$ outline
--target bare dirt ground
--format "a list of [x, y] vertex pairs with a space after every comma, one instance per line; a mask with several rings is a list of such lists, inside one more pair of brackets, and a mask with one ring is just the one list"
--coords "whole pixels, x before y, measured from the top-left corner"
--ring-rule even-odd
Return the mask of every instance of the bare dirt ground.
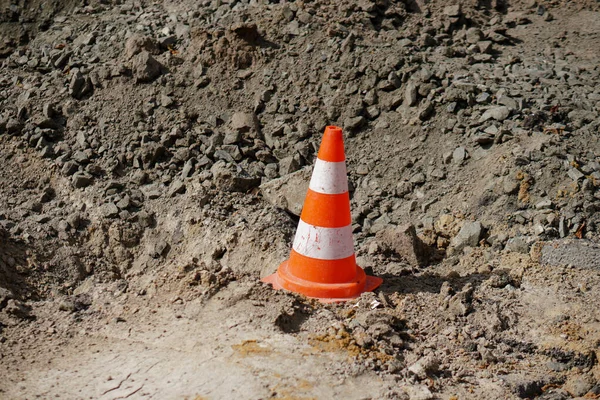
[[[264, 399], [591, 399], [600, 397], [600, 141], [600, 12], [597, 1], [527, 1], [523, 2], [317, 1], [274, 3], [263, 1], [181, 1], [171, 2], [0, 2], [0, 257], [0, 398], [13, 399]], [[323, 127], [331, 123], [344, 127], [357, 261], [372, 274], [385, 278], [382, 287], [351, 302], [325, 305], [260, 283], [287, 257]]]

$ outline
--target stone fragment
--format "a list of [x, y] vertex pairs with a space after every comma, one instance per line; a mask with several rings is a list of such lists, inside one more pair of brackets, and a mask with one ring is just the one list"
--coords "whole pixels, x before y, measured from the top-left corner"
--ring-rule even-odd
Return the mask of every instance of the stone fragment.
[[499, 95], [497, 99], [498, 104], [499, 104], [503, 105], [507, 107], [511, 110], [517, 110], [519, 107], [519, 103], [514, 99], [506, 95]]
[[506, 194], [516, 194], [519, 190], [520, 186], [520, 182], [514, 179], [509, 177], [505, 177], [503, 180], [503, 192]]
[[443, 13], [445, 15], [451, 17], [457, 17], [461, 16], [462, 13], [460, 4], [457, 4], [453, 5], [449, 5], [444, 8]]
[[63, 51], [63, 53], [58, 57], [54, 63], [54, 66], [58, 69], [62, 69], [66, 66], [70, 59], [73, 53], [72, 51]]
[[466, 150], [464, 147], [460, 146], [455, 149], [452, 154], [452, 161], [457, 164], [462, 164], [466, 158], [467, 152], [466, 154]]
[[478, 28], [474, 27], [467, 29], [466, 36], [466, 40], [468, 43], [475, 44], [479, 42], [479, 41], [483, 39], [483, 35], [482, 31]]
[[243, 157], [243, 155], [237, 145], [223, 145], [221, 150], [229, 154], [234, 161], [241, 161]]
[[510, 238], [507, 242], [505, 246], [505, 249], [509, 251], [514, 252], [525, 254], [529, 253], [529, 246], [525, 240], [521, 237], [517, 237], [513, 238]]
[[480, 53], [487, 54], [488, 54], [492, 53], [493, 45], [491, 41], [481, 41], [477, 43]]
[[426, 178], [424, 174], [420, 172], [414, 175], [410, 178], [410, 182], [414, 184], [422, 184], [426, 182]]
[[431, 170], [430, 174], [429, 174], [430, 176], [439, 180], [444, 179], [446, 176], [445, 171], [439, 168], [433, 168], [435, 169]]
[[150, 82], [157, 78], [161, 74], [163, 66], [147, 51], [143, 50], [133, 58], [132, 67], [133, 75], [137, 82]]
[[143, 51], [147, 51], [153, 54], [156, 50], [156, 45], [150, 37], [137, 34], [134, 34], [126, 41], [125, 46], [125, 56], [128, 60]]
[[261, 192], [265, 200], [272, 204], [285, 210], [295, 215], [300, 216], [304, 201], [311, 177], [312, 168], [304, 168], [300, 170], [262, 184], [260, 187]]
[[178, 194], [183, 194], [186, 190], [186, 186], [183, 182], [179, 180], [175, 180], [171, 185], [168, 194], [169, 197], [174, 197]]
[[223, 144], [227, 145], [236, 144], [240, 142], [242, 138], [242, 133], [238, 130], [231, 130], [226, 133], [223, 140]]
[[416, 385], [414, 386], [409, 386], [403, 388], [408, 396], [409, 400], [431, 400], [435, 398], [432, 393], [427, 386], [423, 385]]
[[184, 179], [189, 177], [192, 176], [192, 175], [194, 171], [194, 159], [191, 159], [187, 161], [184, 166], [181, 173], [181, 177], [184, 178]]
[[235, 164], [235, 160], [230, 153], [224, 150], [220, 149], [214, 152], [214, 155], [215, 159], [224, 161], [231, 164]]
[[47, 118], [51, 118], [55, 117], [56, 112], [53, 104], [48, 102], [44, 103], [42, 111], [43, 115]]
[[424, 121], [428, 120], [433, 114], [435, 110], [433, 103], [432, 103], [428, 101], [423, 104], [418, 113], [418, 116], [419, 120]]
[[365, 118], [361, 116], [356, 116], [358, 117], [351, 117], [344, 120], [344, 129], [349, 132], [356, 132], [365, 122]]
[[229, 166], [222, 161], [216, 163], [211, 167], [211, 171], [213, 174], [215, 184], [218, 189], [230, 192], [246, 192], [251, 189], [257, 187], [261, 182], [260, 178], [250, 176], [247, 172], [242, 169], [239, 169], [230, 165]]
[[489, 102], [491, 97], [489, 93], [485, 92], [481, 92], [475, 99], [477, 103], [485, 103]]
[[75, 173], [72, 178], [72, 183], [73, 187], [77, 188], [81, 188], [86, 187], [92, 184], [93, 180], [93, 178], [89, 175], [85, 173]]
[[159, 240], [151, 247], [150, 252], [150, 256], [153, 258], [159, 258], [163, 256], [169, 251], [170, 247], [168, 243], [164, 240]]
[[6, 130], [9, 134], [16, 135], [20, 134], [23, 128], [23, 124], [21, 122], [14, 118], [10, 118], [6, 123]]
[[366, 114], [369, 119], [373, 120], [377, 118], [380, 114], [380, 110], [378, 106], [374, 105], [375, 106], [371, 106], [366, 109]]
[[448, 313], [453, 317], [457, 317], [466, 316], [472, 309], [472, 296], [474, 289], [471, 283], [467, 283], [461, 291], [457, 293], [449, 300], [448, 305]]
[[570, 168], [567, 173], [570, 178], [574, 181], [579, 181], [579, 180], [584, 178], [585, 176], [582, 172], [575, 168]]
[[377, 104], [378, 99], [377, 92], [375, 89], [371, 89], [365, 94], [364, 101], [368, 106], [373, 106], [371, 105]]
[[434, 374], [438, 371], [440, 363], [439, 359], [432, 355], [427, 355], [429, 356], [422, 357], [413, 364], [408, 367], [408, 371], [415, 375], [418, 379], [422, 380], [427, 379], [429, 375]]
[[419, 266], [426, 265], [429, 257], [429, 249], [417, 235], [415, 227], [410, 224], [408, 224], [382, 230], [375, 234], [380, 243], [383, 250], [396, 254], [404, 259], [412, 265]]
[[479, 132], [481, 133], [476, 134], [474, 138], [474, 140], [477, 144], [484, 145], [488, 144], [493, 143], [495, 139], [495, 135], [488, 133], [483, 133]]
[[69, 88], [69, 93], [73, 98], [79, 99], [83, 97], [88, 91], [86, 79], [78, 69], [73, 74], [70, 81]]
[[505, 106], [499, 106], [497, 107], [493, 107], [485, 111], [483, 115], [480, 117], [479, 122], [484, 122], [493, 119], [499, 121], [503, 121], [510, 116], [510, 110]]
[[451, 244], [456, 250], [461, 250], [465, 247], [475, 247], [478, 245], [483, 233], [483, 228], [479, 220], [474, 222], [465, 222], [462, 226], [457, 236], [452, 239]]
[[120, 210], [114, 203], [110, 202], [109, 203], [105, 203], [101, 208], [101, 213], [104, 217], [109, 218], [114, 218], [118, 217]]
[[299, 154], [295, 154], [284, 158], [279, 162], [279, 172], [282, 177], [286, 175], [294, 172], [300, 169], [301, 165], [300, 158]]
[[72, 159], [78, 163], [80, 165], [89, 163], [90, 160], [88, 155], [86, 152], [82, 151], [78, 151], [73, 154]]
[[257, 135], [259, 131], [259, 125], [257, 117], [254, 113], [240, 112], [235, 112], [231, 118], [230, 123], [231, 128], [235, 131], [242, 133], [248, 132]]
[[423, 33], [419, 38], [419, 42], [420, 46], [425, 47], [431, 47], [436, 45], [437, 43], [436, 39], [434, 37], [427, 33]]
[[172, 97], [162, 94], [160, 97], [160, 103], [162, 107], [168, 108], [174, 105], [175, 103]]
[[138, 223], [140, 227], [144, 228], [152, 226], [155, 223], [153, 214], [149, 213], [144, 210], [142, 210], [137, 214], [136, 218]]
[[546, 199], [539, 201], [535, 206], [536, 209], [541, 210], [545, 209], [549, 209], [553, 208], [553, 204], [551, 200], [546, 198]]
[[129, 208], [131, 204], [131, 199], [126, 195], [120, 200], [116, 203], [117, 207], [121, 210], [123, 210]]
[[400, 87], [402, 83], [401, 79], [398, 76], [395, 71], [391, 71], [388, 75], [387, 79], [385, 80], [381, 80], [377, 86], [378, 89], [382, 90], [387, 92], [392, 91]]
[[414, 81], [409, 81], [406, 87], [405, 92], [404, 103], [409, 106], [411, 107], [415, 105], [416, 105], [418, 98], [418, 85], [413, 82]]

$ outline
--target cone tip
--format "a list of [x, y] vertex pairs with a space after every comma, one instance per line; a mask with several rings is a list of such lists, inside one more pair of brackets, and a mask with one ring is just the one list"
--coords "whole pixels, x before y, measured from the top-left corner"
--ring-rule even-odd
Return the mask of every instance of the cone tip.
[[332, 134], [337, 134], [341, 135], [342, 133], [342, 128], [332, 125], [328, 125], [330, 126], [326, 126], [325, 130], [325, 134], [329, 133]]
[[326, 126], [320, 148], [318, 154], [318, 158], [325, 161], [336, 162], [345, 161], [344, 144], [342, 130], [340, 127], [334, 126]]

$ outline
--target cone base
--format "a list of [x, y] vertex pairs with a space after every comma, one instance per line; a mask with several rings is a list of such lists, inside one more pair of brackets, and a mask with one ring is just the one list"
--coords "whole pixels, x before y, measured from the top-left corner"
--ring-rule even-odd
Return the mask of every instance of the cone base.
[[293, 292], [302, 294], [310, 298], [315, 298], [324, 303], [339, 302], [355, 299], [360, 296], [360, 293], [373, 291], [384, 282], [382, 278], [371, 276], [367, 276], [362, 268], [357, 266], [357, 270], [356, 279], [348, 283], [336, 283], [332, 284], [307, 281], [290, 274], [287, 260], [280, 265], [277, 272], [262, 279], [263, 282], [272, 284], [273, 288], [277, 290], [284, 289]]

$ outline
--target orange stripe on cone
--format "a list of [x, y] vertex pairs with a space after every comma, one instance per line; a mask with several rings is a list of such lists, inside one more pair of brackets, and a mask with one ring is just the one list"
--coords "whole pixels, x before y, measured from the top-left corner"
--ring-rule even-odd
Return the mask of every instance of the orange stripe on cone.
[[[308, 188], [301, 216], [302, 220], [309, 224], [324, 227], [333, 228], [342, 227], [351, 224], [349, 196], [348, 192], [333, 195], [317, 193]], [[322, 212], [329, 209], [332, 212]]]
[[[322, 187], [329, 187], [322, 193], [308, 189], [299, 225], [290, 258], [281, 264], [276, 273], [264, 278], [264, 282], [271, 283], [275, 289], [285, 289], [327, 302], [347, 300], [358, 297], [362, 292], [375, 290], [382, 282], [381, 278], [367, 276], [357, 264], [352, 247], [350, 205], [347, 189], [347, 178], [344, 174], [345, 168], [342, 163], [341, 169], [327, 167], [335, 164], [325, 164], [345, 162], [345, 155], [342, 131], [339, 127], [329, 126], [325, 129], [318, 156], [325, 168], [317, 168], [313, 173], [320, 174], [314, 182], [326, 182]], [[340, 188], [347, 191], [339, 193]]]
[[305, 280], [320, 283], [348, 283], [353, 281], [356, 277], [356, 262], [355, 255], [346, 258], [334, 260], [322, 260], [302, 255], [292, 249], [290, 254], [289, 263], [289, 270], [291, 274]]

